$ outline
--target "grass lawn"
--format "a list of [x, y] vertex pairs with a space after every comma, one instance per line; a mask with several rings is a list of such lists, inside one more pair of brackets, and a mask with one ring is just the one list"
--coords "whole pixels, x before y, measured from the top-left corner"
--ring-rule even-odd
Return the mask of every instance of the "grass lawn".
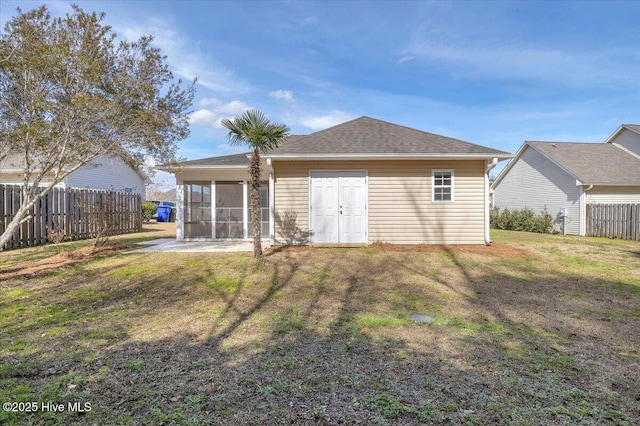
[[[493, 247], [423, 247], [418, 250], [382, 245], [359, 248], [295, 248], [270, 251], [263, 262], [252, 261], [250, 253], [125, 253], [133, 242], [169, 234], [168, 227], [152, 224], [143, 233], [115, 238], [116, 247], [94, 253], [82, 248], [87, 242], [62, 245], [66, 252], [60, 254], [51, 246], [0, 253], [0, 402], [36, 402], [19, 407], [37, 409], [37, 413], [0, 413], [0, 424], [101, 424], [268, 425], [272, 424], [367, 425], [453, 424], [457, 425], [632, 424], [640, 423], [640, 242], [493, 231]], [[411, 322], [412, 313], [434, 318], [430, 325]]]

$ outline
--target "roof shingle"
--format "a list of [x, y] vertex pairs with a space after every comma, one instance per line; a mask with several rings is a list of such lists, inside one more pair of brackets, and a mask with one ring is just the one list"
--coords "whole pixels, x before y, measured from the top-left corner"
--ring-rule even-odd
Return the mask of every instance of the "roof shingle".
[[185, 161], [183, 164], [186, 166], [240, 166], [250, 164], [247, 156], [251, 153], [246, 153], [236, 154], [221, 156], [210, 157], [201, 159]]
[[526, 142], [572, 174], [586, 185], [640, 185], [640, 159], [611, 144], [589, 143], [554, 142], [530, 141]]
[[339, 154], [463, 154], [511, 155], [509, 153], [447, 137], [446, 137], [364, 116], [306, 136], [287, 140], [272, 152], [272, 155]]

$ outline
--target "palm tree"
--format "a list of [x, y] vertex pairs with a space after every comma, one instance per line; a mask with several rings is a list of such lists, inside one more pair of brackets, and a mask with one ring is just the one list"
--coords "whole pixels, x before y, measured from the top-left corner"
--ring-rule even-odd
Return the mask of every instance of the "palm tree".
[[252, 109], [246, 111], [241, 115], [231, 120], [223, 119], [220, 123], [230, 131], [225, 138], [234, 146], [246, 144], [252, 151], [249, 170], [251, 191], [250, 200], [254, 249], [254, 258], [262, 258], [260, 216], [259, 211], [261, 176], [261, 165], [260, 154], [266, 154], [279, 145], [289, 134], [289, 128], [283, 124], [271, 123], [262, 112]]

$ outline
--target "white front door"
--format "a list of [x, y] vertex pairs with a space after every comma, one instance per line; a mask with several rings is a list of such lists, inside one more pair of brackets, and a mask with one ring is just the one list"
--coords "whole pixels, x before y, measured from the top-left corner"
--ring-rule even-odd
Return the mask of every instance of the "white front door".
[[311, 223], [311, 240], [315, 243], [367, 243], [367, 214], [366, 209], [367, 195], [366, 171], [323, 171], [311, 173], [310, 215]]

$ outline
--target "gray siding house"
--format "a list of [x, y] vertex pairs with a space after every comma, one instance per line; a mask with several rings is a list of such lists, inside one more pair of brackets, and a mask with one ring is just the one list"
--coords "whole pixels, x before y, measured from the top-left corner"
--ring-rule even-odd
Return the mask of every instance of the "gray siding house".
[[529, 208], [537, 213], [546, 209], [555, 218], [554, 229], [559, 232], [576, 235], [586, 235], [586, 204], [607, 204], [640, 203], [640, 125], [622, 125], [604, 144], [590, 143], [548, 142], [526, 141], [516, 155], [499, 175], [492, 186], [494, 206], [500, 208], [518, 209]]
[[[141, 194], [142, 200], [145, 200], [145, 194], [146, 184], [151, 183], [150, 179], [139, 170], [133, 168], [117, 155], [103, 155], [86, 164], [70, 174], [55, 187], [62, 188], [80, 188], [106, 190]], [[11, 155], [0, 162], [0, 184], [23, 184], [23, 160], [21, 156], [15, 156]], [[52, 181], [46, 175], [40, 185], [45, 186]]]

